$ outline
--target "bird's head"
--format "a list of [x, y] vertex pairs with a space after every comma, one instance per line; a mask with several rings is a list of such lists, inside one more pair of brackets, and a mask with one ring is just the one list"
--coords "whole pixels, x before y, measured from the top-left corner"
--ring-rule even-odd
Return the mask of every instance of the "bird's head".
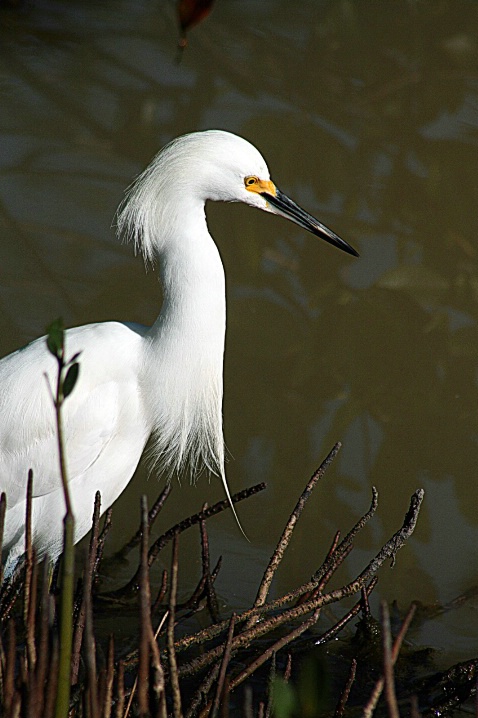
[[[209, 199], [217, 201], [242, 202], [268, 212], [279, 215], [297, 224], [308, 231], [352, 255], [358, 256], [357, 252], [346, 242], [281, 192], [271, 179], [267, 165], [263, 157], [253, 145], [239, 136], [219, 130], [210, 130], [203, 132], [193, 133], [182, 137], [172, 143], [167, 147], [180, 163], [202, 201]], [[182, 163], [180, 157], [184, 158]]]
[[281, 192], [270, 178], [268, 167], [263, 157], [253, 145], [239, 136], [221, 130], [210, 130], [184, 135], [174, 140], [163, 148], [150, 165], [136, 181], [118, 215], [118, 231], [125, 230], [141, 248], [147, 259], [152, 259], [154, 243], [149, 239], [154, 236], [162, 215], [162, 228], [166, 227], [175, 211], [179, 212], [185, 200], [190, 208], [195, 203], [202, 207], [207, 200], [233, 202], [242, 202], [268, 212], [282, 216], [351, 255], [358, 256], [357, 252], [346, 242]]

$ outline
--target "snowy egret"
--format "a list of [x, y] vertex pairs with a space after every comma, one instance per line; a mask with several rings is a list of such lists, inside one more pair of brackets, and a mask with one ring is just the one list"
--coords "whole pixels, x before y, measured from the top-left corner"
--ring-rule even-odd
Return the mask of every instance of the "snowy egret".
[[[286, 218], [351, 255], [358, 255], [353, 248], [280, 192], [271, 180], [265, 161], [255, 147], [241, 137], [215, 130], [188, 134], [167, 144], [133, 185], [118, 213], [118, 231], [132, 239], [147, 261], [159, 260], [164, 299], [158, 319], [151, 328], [114, 321], [78, 327], [66, 331], [67, 355], [81, 352], [79, 380], [71, 396], [66, 400], [63, 414], [70, 490], [75, 519], [75, 543], [90, 529], [95, 491], [100, 490], [102, 512], [116, 500], [131, 479], [150, 436], [152, 463], [174, 474], [189, 466], [193, 477], [204, 467], [221, 477], [229, 498], [224, 468], [224, 449], [222, 424], [223, 364], [226, 310], [224, 269], [217, 248], [208, 231], [204, 209], [206, 200], [242, 202]], [[7, 555], [6, 573], [11, 571], [24, 549], [27, 470], [33, 469], [32, 532], [38, 556], [58, 557], [62, 549], [62, 524], [65, 508], [58, 466], [54, 412], [44, 373], [54, 386], [56, 363], [48, 351], [43, 337], [0, 361], [0, 489], [8, 494], [3, 553]]]

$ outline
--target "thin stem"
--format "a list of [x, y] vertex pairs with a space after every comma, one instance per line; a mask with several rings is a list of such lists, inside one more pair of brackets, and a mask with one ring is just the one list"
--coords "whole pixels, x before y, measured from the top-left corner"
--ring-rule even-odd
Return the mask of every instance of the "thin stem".
[[[60, 628], [59, 645], [58, 678], [55, 706], [55, 718], [67, 718], [69, 711], [71, 680], [71, 666], [73, 631], [74, 562], [74, 529], [75, 521], [71, 503], [69, 489], [62, 415], [62, 408], [65, 397], [64, 385], [65, 377], [64, 372], [68, 365], [64, 358], [64, 333], [61, 321], [58, 321], [55, 327], [51, 327], [47, 343], [49, 350], [56, 358], [58, 367], [56, 385], [56, 391], [53, 401], [55, 409], [60, 474], [64, 496], [66, 511], [64, 519], [64, 536], [59, 624]], [[58, 336], [54, 336], [56, 330]], [[73, 388], [73, 384], [67, 393]]]
[[57, 431], [60, 471], [67, 515], [70, 514], [73, 518], [73, 513], [71, 503], [68, 482], [68, 477], [64, 444], [64, 436], [62, 414], [61, 410], [64, 399], [63, 392], [63, 373], [65, 365], [64, 360], [64, 352], [63, 348], [60, 355], [57, 359], [58, 365], [58, 370], [56, 391], [56, 395], [54, 401], [56, 416]]

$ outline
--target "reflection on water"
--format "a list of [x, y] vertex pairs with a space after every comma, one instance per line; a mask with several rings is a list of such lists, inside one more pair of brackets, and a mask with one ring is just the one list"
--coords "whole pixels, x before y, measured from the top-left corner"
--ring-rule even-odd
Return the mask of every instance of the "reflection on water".
[[[345, 447], [308, 508], [280, 578], [285, 584], [307, 578], [320, 561], [335, 530], [347, 530], [368, 506], [372, 483], [380, 490], [380, 509], [349, 563], [350, 575], [399, 524], [411, 493], [420, 485], [426, 489], [425, 507], [414, 539], [399, 555], [396, 568], [380, 578], [382, 595], [400, 600], [447, 601], [477, 582], [478, 350], [477, 310], [478, 292], [476, 149], [478, 142], [478, 7], [468, 2], [325, 3], [309, 2], [218, 3], [212, 15], [193, 33], [180, 65], [176, 61], [176, 30], [171, 6], [115, 0], [98, 4], [39, 1], [18, 11], [3, 8], [0, 17], [1, 46], [0, 179], [0, 350], [4, 354], [40, 333], [60, 313], [69, 325], [114, 318], [151, 323], [160, 308], [160, 294], [154, 272], [147, 275], [129, 247], [119, 245], [110, 226], [125, 187], [167, 139], [187, 131], [218, 126], [244, 135], [261, 149], [279, 186], [360, 250], [360, 260], [349, 258], [290, 225], [239, 206], [208, 207], [211, 228], [223, 256], [228, 282], [228, 324], [225, 399], [226, 438], [231, 454], [227, 472], [233, 490], [265, 478], [269, 491], [239, 508], [250, 544], [239, 534], [230, 515], [211, 524], [214, 549], [257, 564], [262, 564], [307, 478], [337, 439]], [[434, 624], [426, 640], [464, 655], [476, 652], [478, 635], [465, 610]], [[196, 489], [185, 485], [173, 492], [167, 523], [223, 495], [218, 482], [202, 479]], [[152, 499], [159, 485], [142, 472], [115, 507], [117, 543], [135, 525], [130, 506], [145, 489]], [[245, 602], [244, 592], [225, 577], [219, 587], [229, 604]]]

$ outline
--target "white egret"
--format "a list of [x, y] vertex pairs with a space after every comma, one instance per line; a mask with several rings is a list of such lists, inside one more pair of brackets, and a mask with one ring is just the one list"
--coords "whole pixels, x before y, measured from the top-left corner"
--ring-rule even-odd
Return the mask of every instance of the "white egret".
[[[242, 202], [286, 218], [350, 254], [358, 255], [352, 247], [281, 193], [271, 181], [265, 161], [255, 147], [242, 138], [226, 132], [213, 130], [185, 135], [166, 145], [132, 186], [118, 215], [118, 230], [132, 239], [147, 261], [159, 260], [164, 299], [159, 316], [151, 328], [115, 321], [87, 325], [67, 330], [66, 340], [67, 355], [81, 352], [79, 379], [63, 410], [70, 492], [75, 518], [75, 543], [90, 529], [95, 491], [100, 490], [102, 512], [116, 500], [131, 479], [150, 436], [152, 462], [174, 474], [189, 466], [193, 477], [204, 467], [221, 477], [229, 497], [225, 475], [222, 421], [223, 367], [226, 310], [224, 269], [216, 246], [208, 231], [204, 209], [206, 200]], [[27, 470], [33, 469], [32, 533], [38, 556], [58, 557], [62, 549], [62, 522], [65, 510], [58, 465], [54, 412], [44, 373], [54, 385], [57, 364], [47, 350], [44, 337], [0, 360], [0, 488], [8, 497], [3, 550], [7, 557], [6, 572], [11, 571], [24, 549]]]

